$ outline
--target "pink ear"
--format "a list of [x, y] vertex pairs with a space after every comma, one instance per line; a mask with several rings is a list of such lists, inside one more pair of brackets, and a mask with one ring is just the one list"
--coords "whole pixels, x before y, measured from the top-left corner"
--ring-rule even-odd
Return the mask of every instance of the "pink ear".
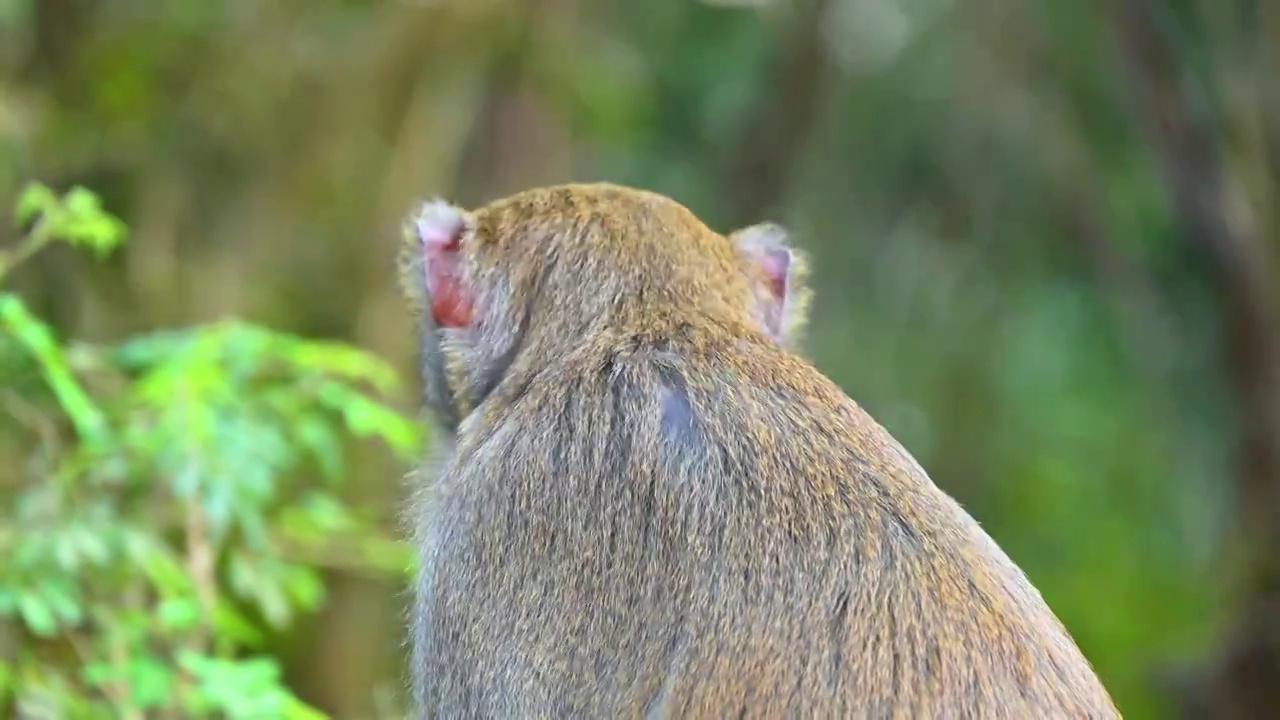
[[464, 211], [442, 200], [435, 199], [425, 203], [420, 209], [414, 222], [423, 253], [423, 269], [429, 303], [434, 320], [439, 327], [454, 328], [465, 327], [471, 323], [473, 299], [464, 282], [460, 243], [466, 230], [466, 217]]
[[779, 226], [769, 223], [763, 223], [734, 232], [731, 239], [746, 259], [759, 270], [765, 280], [757, 292], [757, 315], [765, 332], [780, 342], [787, 343], [787, 319], [791, 280], [794, 262], [794, 252], [787, 244], [786, 232]]
[[756, 257], [757, 262], [764, 273], [766, 278], [768, 289], [773, 296], [773, 300], [780, 305], [784, 302], [787, 294], [788, 274], [792, 260], [791, 251], [785, 247], [781, 248], [763, 248]]

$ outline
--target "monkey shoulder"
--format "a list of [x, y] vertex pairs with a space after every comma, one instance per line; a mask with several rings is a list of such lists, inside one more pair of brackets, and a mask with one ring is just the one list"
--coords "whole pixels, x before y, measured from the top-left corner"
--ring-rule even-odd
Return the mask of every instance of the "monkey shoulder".
[[[699, 627], [705, 638], [739, 637], [746, 657], [755, 643], [797, 643], [789, 653], [828, 658], [834, 675], [791, 677], [794, 668], [780, 661], [762, 665], [788, 688], [832, 681], [864, 707], [912, 707], [925, 717], [961, 706], [1038, 716], [1105, 717], [1109, 701], [1066, 632], [1022, 573], [957, 503], [935, 486], [909, 453], [836, 385], [804, 361], [768, 348], [735, 353], [733, 344], [682, 348], [668, 345], [576, 357], [538, 370], [539, 382], [514, 381], [469, 426], [450, 467], [455, 503], [436, 518], [455, 566], [471, 569], [438, 580], [437, 595], [472, 598], [468, 612], [523, 618], [538, 608], [483, 600], [500, 589], [556, 577], [548, 568], [572, 568], [583, 583], [549, 586], [545, 593], [591, 592], [623, 606], [637, 586], [674, 604], [657, 603], [633, 622], [679, 613], [691, 597], [713, 605]], [[713, 642], [686, 647], [687, 663], [720, 663]]]

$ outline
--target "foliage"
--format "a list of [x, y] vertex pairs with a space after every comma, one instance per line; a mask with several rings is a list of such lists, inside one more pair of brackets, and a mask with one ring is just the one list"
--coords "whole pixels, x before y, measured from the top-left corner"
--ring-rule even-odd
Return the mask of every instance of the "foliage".
[[[345, 345], [303, 339], [231, 319], [200, 327], [149, 333], [106, 347], [63, 342], [14, 295], [0, 292], [0, 417], [26, 428], [30, 449], [21, 483], [0, 490], [0, 624], [20, 639], [0, 662], [0, 697], [28, 717], [194, 716], [311, 718], [321, 716], [285, 688], [276, 659], [257, 653], [267, 631], [288, 626], [298, 614], [315, 610], [323, 602], [322, 565], [335, 562], [396, 573], [408, 567], [409, 557], [339, 497], [346, 435], [377, 439], [407, 458], [419, 443], [417, 426], [377, 398], [396, 389], [396, 375], [379, 359]], [[29, 229], [16, 249], [0, 258], [0, 282], [19, 263], [50, 243], [64, 242], [104, 257], [124, 241], [123, 223], [103, 211], [95, 195], [79, 187], [62, 196], [34, 183], [19, 198], [14, 216]]]

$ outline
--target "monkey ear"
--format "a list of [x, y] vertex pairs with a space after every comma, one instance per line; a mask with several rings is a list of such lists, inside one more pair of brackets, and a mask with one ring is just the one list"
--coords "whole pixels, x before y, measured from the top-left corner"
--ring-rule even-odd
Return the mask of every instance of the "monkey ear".
[[424, 274], [428, 306], [438, 327], [449, 328], [464, 327], [470, 325], [474, 299], [471, 290], [465, 282], [462, 246], [473, 224], [469, 214], [461, 208], [438, 198], [433, 198], [424, 202], [412, 216], [410, 222], [419, 244], [422, 270]]
[[757, 268], [765, 280], [756, 293], [756, 315], [765, 332], [781, 344], [790, 347], [795, 344], [806, 321], [811, 292], [806, 283], [808, 270], [807, 259], [803, 253], [790, 245], [787, 230], [773, 223], [761, 223], [732, 232], [730, 239], [748, 262]]

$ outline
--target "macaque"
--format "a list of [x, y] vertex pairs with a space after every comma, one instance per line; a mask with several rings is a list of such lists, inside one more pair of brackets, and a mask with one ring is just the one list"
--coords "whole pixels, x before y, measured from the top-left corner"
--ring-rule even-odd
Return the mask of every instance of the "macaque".
[[611, 184], [577, 184], [529, 190], [470, 211], [435, 198], [410, 212], [400, 264], [404, 289], [420, 324], [425, 395], [443, 449], [411, 512], [419, 563], [411, 622], [412, 682], [419, 716], [455, 718], [1115, 718], [1120, 713], [1072, 638], [1019, 568], [896, 440], [796, 350], [809, 302], [804, 257], [781, 226], [765, 223], [720, 235], [672, 198]]

